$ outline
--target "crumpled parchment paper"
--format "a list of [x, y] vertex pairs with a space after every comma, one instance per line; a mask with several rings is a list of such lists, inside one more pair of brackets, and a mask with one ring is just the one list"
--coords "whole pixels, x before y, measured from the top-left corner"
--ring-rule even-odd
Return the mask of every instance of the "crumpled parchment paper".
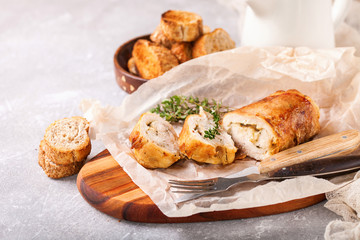
[[255, 161], [238, 161], [228, 166], [198, 164], [190, 160], [183, 160], [166, 169], [149, 170], [142, 167], [132, 158], [128, 137], [141, 114], [147, 111], [167, 97], [177, 94], [213, 98], [232, 108], [238, 108], [269, 95], [278, 90], [296, 89], [312, 98], [320, 107], [321, 130], [318, 137], [327, 135], [349, 129], [360, 129], [360, 59], [354, 56], [355, 48], [343, 48], [314, 50], [303, 47], [296, 48], [278, 47], [261, 48], [241, 47], [233, 50], [216, 53], [192, 60], [180, 65], [161, 76], [144, 84], [134, 93], [126, 97], [120, 106], [103, 106], [97, 101], [85, 100], [80, 104], [85, 116], [91, 123], [91, 131], [94, 137], [101, 140], [115, 159], [134, 181], [157, 205], [164, 214], [170, 217], [180, 217], [202, 212], [249, 208], [274, 204], [332, 191], [351, 179], [354, 175], [332, 181], [305, 176], [280, 182], [273, 182], [258, 184], [244, 184], [220, 195], [206, 197], [177, 205], [172, 201], [178, 196], [170, 192], [167, 183], [167, 179], [200, 179], [209, 177], [230, 175], [245, 169], [249, 172], [254, 172]]

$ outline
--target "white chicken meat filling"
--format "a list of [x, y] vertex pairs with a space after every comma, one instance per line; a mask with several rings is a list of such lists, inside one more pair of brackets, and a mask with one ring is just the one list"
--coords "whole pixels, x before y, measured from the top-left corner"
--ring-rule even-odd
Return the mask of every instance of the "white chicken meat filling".
[[177, 140], [175, 135], [176, 133], [170, 130], [170, 129], [167, 122], [163, 121], [153, 120], [146, 122], [146, 125], [145, 132], [149, 139], [155, 143], [155, 144], [167, 149], [168, 150], [172, 152], [176, 152], [178, 151], [176, 142]]
[[201, 108], [199, 116], [194, 116], [192, 117], [192, 121], [189, 125], [190, 129], [192, 129], [193, 133], [198, 134], [199, 139], [202, 141], [206, 140], [208, 144], [212, 144], [213, 146], [222, 145], [224, 144], [228, 146], [233, 146], [234, 144], [232, 140], [230, 135], [229, 135], [220, 127], [218, 130], [220, 134], [216, 134], [214, 139], [205, 138], [205, 131], [207, 131], [215, 127], [215, 123], [213, 120], [212, 115], [206, 112], [202, 109]]
[[[266, 154], [271, 145], [271, 139], [269, 138], [269, 134], [265, 134], [266, 130], [261, 128], [258, 128], [257, 125], [251, 124], [235, 123], [231, 123], [229, 130], [230, 135], [232, 135], [234, 141], [236, 146], [242, 149], [251, 149], [251, 151], [260, 154]], [[247, 154], [249, 153], [244, 152]]]

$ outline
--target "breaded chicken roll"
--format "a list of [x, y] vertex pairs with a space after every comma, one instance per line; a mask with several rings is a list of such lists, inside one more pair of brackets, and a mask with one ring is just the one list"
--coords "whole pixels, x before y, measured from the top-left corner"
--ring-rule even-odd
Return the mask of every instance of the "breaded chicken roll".
[[205, 131], [214, 128], [215, 124], [212, 115], [206, 112], [201, 109], [200, 114], [196, 114], [190, 115], [185, 120], [181, 133], [180, 133], [178, 142], [179, 142], [180, 151], [189, 158], [194, 160], [200, 162], [215, 164], [221, 164], [225, 165], [233, 162], [235, 158], [235, 154], [237, 150], [232, 139], [230, 135], [225, 132], [221, 127], [218, 130], [220, 134], [215, 134], [213, 139], [205, 138]]
[[137, 162], [147, 168], [167, 168], [180, 159], [180, 153], [178, 143], [177, 144], [178, 137], [172, 125], [156, 114], [152, 113], [143, 113], [129, 137]]
[[310, 97], [304, 95], [296, 90], [290, 90], [286, 91], [278, 91], [263, 99], [234, 111], [226, 113], [222, 121], [222, 126], [232, 137], [237, 147], [244, 153], [249, 156], [258, 160], [263, 160], [268, 157], [281, 151], [307, 141], [318, 133], [320, 129], [319, 119], [320, 115], [318, 107]]

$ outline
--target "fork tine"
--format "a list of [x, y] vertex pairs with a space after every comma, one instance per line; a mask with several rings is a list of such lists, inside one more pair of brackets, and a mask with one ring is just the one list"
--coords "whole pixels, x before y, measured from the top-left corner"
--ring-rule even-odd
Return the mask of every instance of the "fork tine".
[[207, 193], [212, 194], [210, 193], [215, 193], [218, 191], [214, 190], [176, 190], [174, 191], [172, 190], [173, 193], [179, 193], [192, 194], [203, 193]]
[[177, 183], [169, 182], [169, 185], [174, 187], [179, 186], [197, 187], [203, 187], [212, 186], [215, 184], [213, 183], [199, 183], [201, 184], [197, 183]]
[[212, 186], [183, 186], [177, 185], [179, 186], [171, 186], [169, 187], [178, 189], [193, 190], [201, 190], [206, 191], [211, 190], [215, 189], [214, 188], [213, 184]]
[[207, 179], [207, 180], [184, 181], [174, 180], [170, 180], [167, 182], [171, 185], [175, 185], [192, 186], [198, 186], [211, 185], [215, 183], [215, 180], [211, 179]]

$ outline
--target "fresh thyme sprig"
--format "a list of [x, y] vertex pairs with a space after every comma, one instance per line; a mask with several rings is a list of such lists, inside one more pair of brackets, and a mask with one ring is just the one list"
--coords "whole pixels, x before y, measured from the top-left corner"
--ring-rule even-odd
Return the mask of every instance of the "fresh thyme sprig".
[[194, 114], [198, 114], [201, 106], [204, 110], [212, 115], [215, 126], [204, 132], [204, 138], [214, 139], [216, 135], [219, 135], [219, 122], [223, 114], [229, 111], [229, 107], [222, 106], [222, 103], [217, 103], [213, 98], [210, 102], [206, 97], [202, 101], [197, 97], [190, 96], [190, 97], [174, 95], [169, 98], [164, 100], [154, 108], [149, 111], [159, 114], [159, 116], [172, 123], [182, 121], [189, 115]]
[[213, 122], [214, 120], [215, 125], [214, 127], [209, 129], [205, 131], [204, 132], [204, 138], [214, 139], [217, 136], [215, 135], [220, 135], [219, 130], [219, 126], [220, 116], [216, 111], [212, 111], [211, 113], [213, 117]]

